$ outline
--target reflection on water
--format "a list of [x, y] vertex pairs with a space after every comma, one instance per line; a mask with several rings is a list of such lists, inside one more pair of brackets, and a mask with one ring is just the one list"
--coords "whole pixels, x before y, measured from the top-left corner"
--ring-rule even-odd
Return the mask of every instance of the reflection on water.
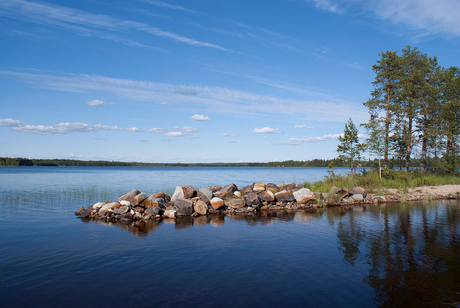
[[174, 224], [176, 230], [195, 227], [202, 227], [208, 224], [218, 228], [227, 221], [242, 222], [250, 226], [270, 225], [276, 222], [294, 222], [304, 224], [311, 224], [316, 220], [327, 219], [330, 226], [336, 230], [337, 249], [342, 253], [344, 262], [352, 267], [359, 263], [368, 264], [368, 273], [363, 278], [364, 282], [373, 288], [375, 293], [373, 300], [374, 304], [380, 307], [410, 307], [419, 306], [428, 307], [451, 306], [460, 307], [460, 239], [459, 235], [460, 207], [457, 202], [446, 202], [442, 205], [412, 204], [343, 208], [331, 208], [323, 210], [274, 211], [245, 214], [213, 215], [194, 217], [180, 217], [175, 220], [168, 219], [127, 223], [107, 223], [139, 236], [145, 236], [154, 231], [163, 223]]

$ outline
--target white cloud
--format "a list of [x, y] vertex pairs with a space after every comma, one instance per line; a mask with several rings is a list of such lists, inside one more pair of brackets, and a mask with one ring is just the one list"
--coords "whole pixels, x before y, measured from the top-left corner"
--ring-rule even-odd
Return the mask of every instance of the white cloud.
[[152, 102], [165, 101], [202, 108], [206, 108], [221, 113], [260, 115], [274, 114], [278, 116], [282, 114], [302, 116], [318, 121], [331, 121], [343, 123], [347, 121], [350, 114], [354, 114], [355, 122], [368, 122], [368, 112], [364, 107], [341, 101], [317, 101], [289, 99], [260, 95], [223, 88], [215, 87], [195, 87], [200, 95], [192, 96], [175, 95], [174, 92], [191, 88], [187, 86], [153, 82], [111, 78], [103, 76], [78, 74], [60, 75], [28, 73], [9, 71], [0, 71], [0, 76], [18, 79], [39, 88], [69, 92], [104, 92], [127, 98], [133, 101]]
[[[327, 134], [321, 137], [298, 138], [291, 138], [285, 141], [281, 141], [277, 144], [284, 145], [298, 145], [302, 143], [313, 143], [322, 142], [330, 140], [338, 140], [339, 136], [343, 136], [343, 134]], [[361, 134], [357, 134], [359, 138], [365, 138], [365, 135]]]
[[135, 127], [130, 127], [132, 128], [127, 128], [124, 130], [134, 132], [140, 132], [144, 130], [141, 130]]
[[190, 135], [185, 136], [190, 139], [195, 139], [202, 138], [200, 136]]
[[237, 137], [237, 135], [236, 134], [232, 135], [227, 133], [223, 133], [222, 136], [225, 137]]
[[107, 130], [122, 131], [122, 130], [135, 131], [138, 129], [136, 128], [132, 128], [124, 129], [120, 127], [116, 126], [108, 126], [99, 124], [91, 125], [83, 123], [78, 122], [74, 123], [64, 122], [46, 126], [44, 125], [30, 125], [20, 121], [7, 118], [9, 119], [0, 119], [0, 126], [9, 126], [12, 130], [24, 133], [28, 133], [45, 135], [60, 134], [65, 134], [77, 132], [83, 133], [90, 132], [94, 132], [103, 130]]
[[157, 28], [144, 23], [127, 20], [123, 20], [103, 14], [92, 14], [77, 9], [51, 4], [37, 3], [21, 0], [2, 0], [0, 3], [0, 15], [18, 20], [25, 20], [39, 24], [67, 30], [83, 36], [90, 36], [97, 37], [114, 41], [133, 46], [147, 47], [147, 46], [119, 36], [113, 33], [122, 34], [131, 31], [143, 32], [175, 41], [198, 47], [204, 47], [226, 51], [227, 49], [217, 45], [196, 40]]
[[173, 9], [186, 11], [191, 13], [195, 13], [195, 12], [181, 6], [176, 5], [172, 5], [161, 1], [151, 0], [143, 0], [143, 1], [151, 4], [156, 6], [168, 8]]
[[[441, 1], [425, 0], [382, 0], [378, 1], [364, 0], [306, 0], [315, 3], [315, 6], [323, 10], [335, 13], [344, 13], [351, 10], [352, 7], [362, 12], [373, 12], [377, 18], [390, 21], [392, 23], [406, 25], [406, 30], [415, 30], [419, 32], [421, 36], [437, 34], [444, 34], [460, 36], [460, 19], [457, 17], [460, 16], [460, 2], [457, 0], [445, 0]], [[404, 29], [398, 28], [399, 32]]]
[[166, 131], [168, 129], [164, 128], [151, 128], [147, 131], [153, 133], [162, 133]]
[[199, 121], [208, 121], [210, 120], [209, 116], [207, 116], [195, 114], [195, 115], [192, 116], [191, 119]]
[[305, 125], [295, 125], [295, 129], [314, 129], [314, 127]]
[[188, 88], [188, 89], [181, 90], [177, 90], [172, 93], [177, 94], [188, 96], [193, 96], [197, 95], [197, 94], [196, 90], [192, 88]]
[[174, 129], [176, 130], [188, 132], [196, 132], [200, 131], [199, 129], [192, 127], [181, 127], [175, 126]]
[[406, 0], [402, 1], [392, 0], [384, 0], [375, 2], [373, 9], [374, 13], [381, 18], [398, 24], [402, 23], [407, 25], [411, 28], [426, 31], [430, 34], [445, 33], [457, 36], [460, 36], [460, 19], [457, 17], [460, 16], [460, 2], [456, 0], [445, 0], [441, 1], [423, 0]]
[[173, 104], [165, 101], [158, 104], [162, 105], [171, 105]]
[[170, 132], [165, 134], [164, 135], [164, 136], [171, 137], [181, 137], [185, 135], [181, 132]]
[[114, 103], [106, 103], [103, 101], [97, 99], [95, 100], [89, 101], [86, 103], [90, 106], [105, 105], [109, 105]]
[[266, 127], [262, 127], [264, 128], [255, 128], [253, 132], [253, 133], [262, 134], [274, 134], [278, 133], [278, 128], [274, 129], [275, 128]]

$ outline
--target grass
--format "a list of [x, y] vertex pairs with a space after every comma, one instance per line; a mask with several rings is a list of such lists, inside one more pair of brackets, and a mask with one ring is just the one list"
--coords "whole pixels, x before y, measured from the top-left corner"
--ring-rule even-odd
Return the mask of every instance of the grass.
[[409, 188], [424, 186], [433, 186], [455, 184], [460, 184], [460, 178], [458, 175], [446, 174], [423, 174], [417, 170], [413, 170], [407, 173], [403, 171], [383, 170], [381, 180], [379, 177], [378, 171], [364, 171], [353, 176], [349, 175], [341, 175], [325, 177], [324, 181], [317, 181], [312, 183], [308, 182], [303, 183], [304, 187], [316, 192], [329, 192], [332, 186], [335, 186], [347, 189], [354, 186], [360, 186], [373, 193], [382, 194], [386, 189], [393, 188], [399, 189], [407, 192]]
[[[120, 188], [114, 189], [92, 186], [87, 187], [64, 188], [60, 189], [39, 189], [0, 191], [0, 202], [3, 204], [25, 204], [29, 203], [40, 204], [58, 204], [62, 202], [72, 203], [73, 202], [84, 205], [101, 201], [117, 201], [119, 197], [131, 191], [131, 189], [122, 189]], [[149, 194], [149, 195], [161, 191], [171, 196], [174, 192], [174, 188], [169, 187], [162, 190], [158, 190], [152, 191], [148, 189], [140, 190]]]

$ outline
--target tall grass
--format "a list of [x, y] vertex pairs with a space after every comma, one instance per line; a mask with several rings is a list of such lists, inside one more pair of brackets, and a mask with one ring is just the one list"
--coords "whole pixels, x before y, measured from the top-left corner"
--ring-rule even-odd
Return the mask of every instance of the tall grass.
[[440, 175], [434, 174], [423, 174], [418, 170], [413, 170], [409, 172], [388, 170], [384, 170], [382, 173], [382, 178], [379, 177], [378, 171], [364, 171], [353, 176], [349, 175], [340, 175], [326, 176], [323, 181], [317, 181], [312, 183], [308, 182], [303, 183], [304, 187], [308, 188], [313, 191], [322, 192], [329, 192], [332, 186], [335, 186], [343, 188], [349, 188], [355, 186], [360, 186], [371, 192], [377, 192], [392, 188], [399, 189], [407, 192], [409, 188], [424, 186], [431, 186], [455, 184], [460, 184], [460, 178], [458, 175], [444, 174]]
[[[117, 201], [119, 197], [131, 191], [131, 189], [114, 188], [114, 189], [103, 187], [90, 186], [88, 187], [81, 187], [53, 189], [31, 189], [0, 191], [0, 198], [1, 204], [8, 204], [12, 205], [17, 204], [28, 204], [32, 203], [37, 205], [42, 204], [55, 204], [57, 205], [62, 202], [71, 203], [76, 203], [84, 205], [101, 201]], [[161, 191], [171, 196], [174, 191], [174, 188], [168, 187], [161, 190], [153, 190], [145, 189], [140, 191], [150, 194]]]

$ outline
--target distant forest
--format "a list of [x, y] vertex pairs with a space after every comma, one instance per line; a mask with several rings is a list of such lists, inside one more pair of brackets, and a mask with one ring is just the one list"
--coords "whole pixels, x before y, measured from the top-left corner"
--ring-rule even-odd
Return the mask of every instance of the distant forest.
[[[0, 166], [124, 166], [147, 167], [328, 167], [332, 161], [334, 167], [345, 167], [345, 163], [336, 158], [327, 160], [321, 159], [315, 159], [307, 161], [297, 161], [291, 160], [276, 162], [268, 162], [264, 163], [254, 162], [228, 163], [152, 163], [130, 162], [106, 161], [89, 161], [65, 159], [38, 159], [18, 158], [0, 157]], [[362, 160], [357, 163], [364, 167], [378, 167], [378, 159], [373, 160]], [[403, 162], [394, 159], [389, 161], [392, 167], [404, 167]], [[414, 159], [410, 161], [412, 167], [420, 167], [420, 160]]]

